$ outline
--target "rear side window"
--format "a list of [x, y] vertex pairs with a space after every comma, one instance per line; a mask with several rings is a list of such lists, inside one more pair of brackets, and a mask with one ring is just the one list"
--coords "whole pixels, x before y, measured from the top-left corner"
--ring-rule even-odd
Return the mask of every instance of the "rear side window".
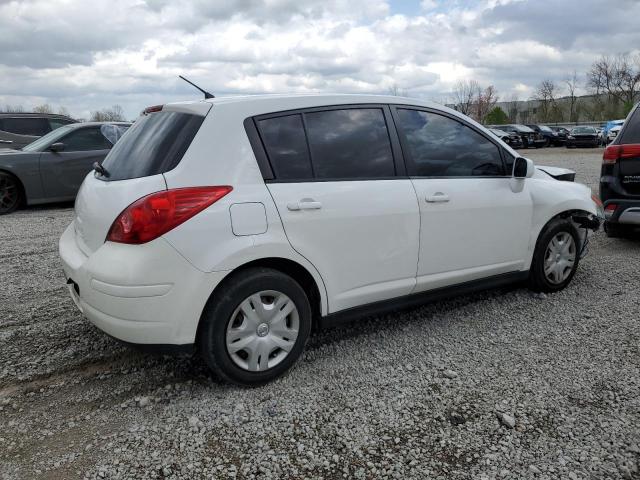
[[10, 117], [2, 119], [2, 130], [13, 134], [33, 136], [41, 136], [47, 133], [51, 130], [47, 119], [43, 118], [13, 118]]
[[99, 177], [103, 180], [123, 180], [155, 175], [170, 171], [178, 165], [199, 129], [205, 117], [179, 112], [158, 112], [143, 116], [136, 121], [122, 138], [118, 141], [104, 160], [103, 165], [109, 173], [109, 178]]
[[633, 115], [629, 119], [623, 129], [622, 135], [620, 139], [617, 143], [622, 144], [640, 144], [640, 107], [637, 107]]
[[60, 119], [50, 119], [52, 118], [48, 119], [48, 120], [51, 130], [54, 130], [62, 126], [70, 124], [75, 122], [73, 122], [68, 120]]
[[498, 146], [477, 132], [460, 122], [442, 115], [418, 110], [398, 109], [399, 129], [409, 153], [407, 168], [411, 176], [440, 177], [503, 176], [505, 171]]
[[313, 173], [301, 115], [296, 114], [262, 120], [258, 122], [264, 145], [272, 165], [276, 178], [285, 180], [296, 179], [308, 179], [313, 177]]
[[65, 151], [69, 152], [76, 151], [104, 150], [109, 149], [113, 146], [104, 136], [98, 127], [94, 128], [83, 128], [75, 130], [62, 138], [60, 141], [64, 143], [65, 147]]
[[382, 109], [376, 108], [363, 108], [361, 109], [344, 109], [305, 113], [305, 118], [309, 145], [316, 179], [374, 178], [395, 176], [395, 170], [389, 134]]

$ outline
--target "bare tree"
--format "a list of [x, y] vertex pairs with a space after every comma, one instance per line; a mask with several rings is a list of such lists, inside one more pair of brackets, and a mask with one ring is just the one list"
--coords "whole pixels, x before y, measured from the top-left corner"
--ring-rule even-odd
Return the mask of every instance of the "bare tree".
[[600, 59], [593, 63], [591, 69], [587, 74], [587, 84], [593, 91], [597, 95], [604, 93], [617, 100], [624, 105], [626, 110], [632, 107], [640, 89], [640, 53], [633, 56], [625, 53], [612, 57], [603, 55]]
[[576, 94], [578, 87], [578, 75], [574, 69], [574, 72], [564, 80], [565, 85], [566, 83], [568, 93], [569, 109], [569, 121], [577, 124], [579, 117], [578, 106], [578, 98]]
[[111, 107], [96, 111], [91, 111], [90, 121], [124, 121], [125, 119], [123, 110], [120, 105], [114, 105]]
[[518, 95], [514, 93], [509, 98], [505, 103], [505, 107], [509, 122], [514, 123], [518, 123], [518, 114], [519, 100]]
[[52, 106], [46, 103], [44, 104], [38, 105], [33, 108], [33, 112], [36, 113], [40, 113], [49, 114], [53, 113], [53, 111]]
[[474, 103], [477, 99], [480, 93], [481, 88], [476, 80], [469, 79], [458, 81], [454, 86], [452, 93], [453, 101], [457, 110], [466, 115], [471, 115], [472, 111], [474, 107]]
[[0, 108], [0, 112], [9, 113], [23, 113], [25, 110], [23, 106], [21, 105], [11, 105], [7, 104], [2, 108]]
[[58, 108], [58, 112], [57, 112], [59, 115], [70, 116], [70, 114], [67, 108], [63, 106], [61, 106]]
[[538, 101], [538, 108], [539, 112], [537, 120], [545, 122], [551, 120], [552, 114], [554, 109], [557, 109], [556, 103], [556, 99], [558, 88], [554, 81], [549, 79], [544, 79], [537, 87], [533, 98]]
[[407, 97], [408, 93], [406, 89], [401, 88], [396, 84], [394, 83], [388, 90], [388, 94], [392, 96], [396, 96]]
[[475, 107], [474, 117], [479, 122], [483, 124], [487, 115], [494, 107], [498, 100], [497, 91], [493, 85], [490, 85], [483, 90], [479, 90], [474, 103]]

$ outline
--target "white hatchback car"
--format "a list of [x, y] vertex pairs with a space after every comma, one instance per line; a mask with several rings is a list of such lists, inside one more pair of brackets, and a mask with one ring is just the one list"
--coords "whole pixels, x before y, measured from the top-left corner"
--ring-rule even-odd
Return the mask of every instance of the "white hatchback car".
[[76, 217], [61, 238], [59, 248], [71, 294], [84, 316], [109, 335], [130, 343], [196, 348], [220, 378], [240, 384], [259, 385], [285, 372], [300, 356], [313, 327], [329, 325], [359, 315], [413, 305], [459, 293], [525, 280], [536, 290], [552, 292], [563, 288], [571, 281], [587, 243], [587, 229], [598, 229], [600, 208], [586, 186], [554, 178], [574, 178], [565, 169], [536, 168], [476, 122], [443, 106], [399, 97], [347, 95], [290, 95], [220, 98], [148, 108], [110, 152], [103, 164], [86, 177], [75, 202]]

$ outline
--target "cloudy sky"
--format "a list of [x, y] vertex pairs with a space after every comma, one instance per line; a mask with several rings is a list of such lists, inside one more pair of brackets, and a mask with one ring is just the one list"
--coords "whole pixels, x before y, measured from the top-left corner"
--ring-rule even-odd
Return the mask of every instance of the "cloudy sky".
[[560, 81], [575, 69], [581, 77], [598, 56], [640, 48], [640, 0], [451, 0], [0, 0], [0, 105], [22, 105], [27, 108], [44, 103], [66, 107], [75, 117], [86, 118], [91, 111], [119, 103], [131, 119], [145, 106], [164, 102], [197, 98], [199, 94], [176, 77], [181, 73], [218, 95], [296, 92], [343, 92], [386, 93], [395, 86], [410, 95], [445, 102], [456, 80], [470, 78], [496, 86], [502, 99], [531, 97], [536, 84], [546, 77]]

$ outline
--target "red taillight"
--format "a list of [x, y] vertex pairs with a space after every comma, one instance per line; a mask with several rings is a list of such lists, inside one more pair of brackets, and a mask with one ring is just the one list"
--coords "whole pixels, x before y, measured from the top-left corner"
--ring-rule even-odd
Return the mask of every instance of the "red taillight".
[[146, 115], [147, 114], [151, 113], [158, 112], [162, 111], [163, 107], [163, 105], [153, 105], [155, 106], [150, 106], [144, 109], [142, 113]]
[[611, 164], [616, 163], [619, 159], [633, 158], [640, 157], [640, 144], [629, 144], [625, 145], [611, 145], [606, 148], [603, 155], [603, 164]]
[[215, 186], [213, 187], [199, 187], [174, 189], [151, 194], [139, 199], [127, 207], [114, 221], [107, 236], [106, 241], [131, 244], [140, 244], [148, 242], [160, 236], [186, 221], [223, 197], [232, 190], [232, 186]]

